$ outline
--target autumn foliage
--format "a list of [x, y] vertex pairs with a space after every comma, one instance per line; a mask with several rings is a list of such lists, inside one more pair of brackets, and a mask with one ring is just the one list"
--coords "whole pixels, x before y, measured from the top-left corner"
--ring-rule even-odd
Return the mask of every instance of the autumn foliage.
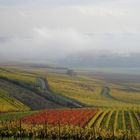
[[97, 111], [98, 110], [92, 109], [74, 109], [70, 110], [48, 110], [31, 115], [23, 118], [22, 120], [24, 123], [31, 124], [42, 124], [47, 123], [51, 125], [61, 124], [62, 125], [68, 125], [79, 126], [84, 127], [89, 120], [94, 116]]

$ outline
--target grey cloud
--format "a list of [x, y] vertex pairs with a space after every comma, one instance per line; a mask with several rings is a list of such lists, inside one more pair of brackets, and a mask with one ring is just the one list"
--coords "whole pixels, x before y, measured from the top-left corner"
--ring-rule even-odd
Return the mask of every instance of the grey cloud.
[[46, 7], [46, 5], [51, 6], [74, 6], [81, 5], [85, 6], [90, 5], [99, 5], [97, 4], [106, 5], [120, 5], [118, 6], [124, 5], [128, 5], [132, 4], [133, 6], [134, 2], [132, 2], [135, 1], [135, 3], [140, 4], [139, 0], [135, 0], [131, 1], [133, 0], [0, 0], [0, 4], [2, 5], [15, 6], [41, 6], [45, 5]]
[[[5, 5], [9, 5], [13, 6], [18, 5], [29, 5], [27, 4], [32, 5], [38, 5], [36, 4], [41, 5], [45, 5], [43, 4], [50, 5], [80, 5], [78, 4], [82, 5], [86, 5], [84, 4], [88, 5], [92, 4], [90, 3], [94, 4], [99, 2], [98, 0], [93, 0], [95, 1], [91, 0], [85, 0], [87, 1], [83, 0], [0, 0], [0, 4]], [[100, 2], [103, 2], [104, 2], [104, 0], [100, 0]], [[106, 0], [109, 1], [111, 0]]]
[[115, 52], [127, 53], [136, 52], [140, 52], [140, 41], [139, 43], [140, 35], [140, 26], [139, 14], [140, 10], [138, 6], [140, 3], [138, 0], [94, 0], [96, 1], [90, 0], [48, 0], [0, 0], [0, 58], [8, 56], [9, 59], [14, 59], [18, 58], [23, 59], [32, 59], [53, 60], [63, 58], [67, 55], [80, 51], [93, 50], [107, 50]]
[[9, 38], [4, 36], [0, 36], [0, 43], [4, 43], [9, 41]]

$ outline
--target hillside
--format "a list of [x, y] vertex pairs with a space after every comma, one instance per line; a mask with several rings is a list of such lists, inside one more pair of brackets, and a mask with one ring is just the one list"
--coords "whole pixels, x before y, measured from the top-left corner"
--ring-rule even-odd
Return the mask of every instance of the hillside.
[[10, 111], [25, 111], [31, 109], [25, 104], [24, 104], [12, 96], [10, 95], [8, 91], [2, 88], [1, 83], [0, 85], [0, 111], [3, 112], [7, 111], [5, 112]]
[[[59, 95], [57, 95], [54, 93], [53, 93], [47, 89], [48, 86], [42, 78], [38, 78], [39, 74], [41, 77], [40, 72], [37, 74], [33, 74], [32, 72], [28, 71], [23, 71], [11, 68], [12, 69], [6, 68], [1, 68], [0, 79], [0, 87], [1, 91], [0, 91], [2, 103], [1, 101], [1, 111], [13, 111], [29, 110], [36, 110], [41, 109], [50, 108], [75, 107], [82, 107], [75, 101]], [[20, 106], [23, 105], [23, 107]], [[16, 105], [19, 104], [18, 106]]]
[[[114, 77], [109, 76], [106, 74], [88, 73], [88, 71], [80, 72], [73, 76], [67, 74], [63, 69], [61, 73], [60, 70], [56, 69], [51, 70], [46, 68], [31, 68], [24, 70], [12, 68], [1, 68], [0, 79], [1, 94], [6, 93], [6, 97], [9, 103], [12, 102], [8, 100], [17, 100], [21, 104], [32, 110], [50, 108], [69, 108], [93, 107], [130, 107], [128, 108], [136, 107], [140, 107], [140, 94], [137, 78], [133, 79], [133, 84], [131, 83], [132, 78], [128, 76], [125, 78], [125, 76], [117, 75], [113, 75]], [[118, 76], [120, 76], [122, 80], [118, 81]], [[125, 80], [128, 82], [126, 84]], [[11, 106], [11, 104], [9, 105], [6, 106]], [[18, 110], [18, 108], [15, 109]]]
[[45, 108], [53, 108], [57, 106], [58, 107], [60, 106], [56, 104], [46, 99], [45, 99], [36, 93], [21, 87], [9, 82], [2, 80], [0, 80], [0, 84], [1, 88], [2, 88], [8, 92], [10, 96], [11, 96], [17, 99], [21, 102], [26, 105], [33, 110]]
[[78, 75], [73, 77], [63, 74], [54, 74], [54, 73], [48, 75], [48, 79], [50, 87], [53, 91], [61, 95], [74, 99], [91, 107], [121, 107], [119, 108], [126, 107], [140, 107], [140, 91], [136, 90], [135, 91], [134, 85], [137, 85], [138, 85], [137, 79], [135, 83], [135, 84], [133, 82], [133, 86], [130, 87], [128, 84], [132, 83], [131, 82], [123, 84], [125, 83], [122, 82], [118, 83], [118, 81], [114, 79], [114, 81], [110, 80], [111, 81], [103, 79], [100, 77], [93, 74], [86, 75], [82, 76], [83, 75]]

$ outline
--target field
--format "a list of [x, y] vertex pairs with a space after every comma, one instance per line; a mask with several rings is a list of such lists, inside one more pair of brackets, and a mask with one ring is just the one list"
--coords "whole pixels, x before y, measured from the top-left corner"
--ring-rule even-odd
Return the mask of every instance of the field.
[[[110, 138], [114, 137], [117, 139], [123, 139], [124, 136], [127, 139], [139, 139], [140, 137], [140, 121], [139, 123], [140, 117], [140, 111], [138, 110], [121, 110], [113, 109], [115, 110], [103, 109], [64, 109], [66, 110], [63, 109], [59, 110], [46, 110], [39, 112], [31, 114], [25, 114], [21, 115], [18, 114], [16, 119], [12, 121], [1, 121], [0, 126], [1, 129], [7, 131], [3, 135], [3, 131], [1, 131], [1, 135], [6, 137], [10, 135], [11, 136], [26, 138], [30, 136], [36, 138], [45, 138], [52, 139], [53, 137], [70, 139], [87, 139], [92, 138], [97, 139], [101, 137], [104, 138]], [[15, 116], [15, 114], [11, 114], [10, 119], [11, 118], [13, 118], [11, 116]]]
[[95, 77], [91, 78], [90, 76], [83, 76], [69, 77], [68, 75], [60, 74], [62, 75], [49, 74], [48, 77], [49, 84], [52, 90], [57, 93], [67, 97], [75, 99], [89, 106], [100, 107], [130, 107], [128, 108], [135, 107], [140, 107], [140, 91], [138, 91], [132, 90], [126, 87], [126, 85], [122, 85], [110, 82], [105, 82], [107, 81], [97, 78], [99, 77]]
[[123, 75], [123, 76], [116, 74], [95, 73], [82, 71], [78, 71], [73, 75], [67, 74], [67, 69], [47, 68], [21, 67], [23, 68], [11, 67], [1, 67], [0, 71], [0, 136], [3, 138], [34, 138], [38, 139], [47, 137], [49, 139], [57, 138], [62, 139], [99, 139], [104, 138], [109, 139], [113, 138], [120, 139], [140, 139], [140, 85], [139, 76], [137, 76], [136, 80], [130, 75]]
[[28, 107], [19, 101], [15, 98], [9, 95], [7, 91], [3, 89], [0, 89], [0, 110], [1, 112], [10, 111], [18, 111], [29, 110], [29, 107]]

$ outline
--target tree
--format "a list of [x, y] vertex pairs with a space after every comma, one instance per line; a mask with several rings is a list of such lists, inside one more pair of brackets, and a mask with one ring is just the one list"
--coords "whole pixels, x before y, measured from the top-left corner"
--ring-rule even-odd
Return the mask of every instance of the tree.
[[67, 75], [71, 76], [75, 76], [76, 74], [76, 72], [71, 69], [68, 69], [66, 73]]

